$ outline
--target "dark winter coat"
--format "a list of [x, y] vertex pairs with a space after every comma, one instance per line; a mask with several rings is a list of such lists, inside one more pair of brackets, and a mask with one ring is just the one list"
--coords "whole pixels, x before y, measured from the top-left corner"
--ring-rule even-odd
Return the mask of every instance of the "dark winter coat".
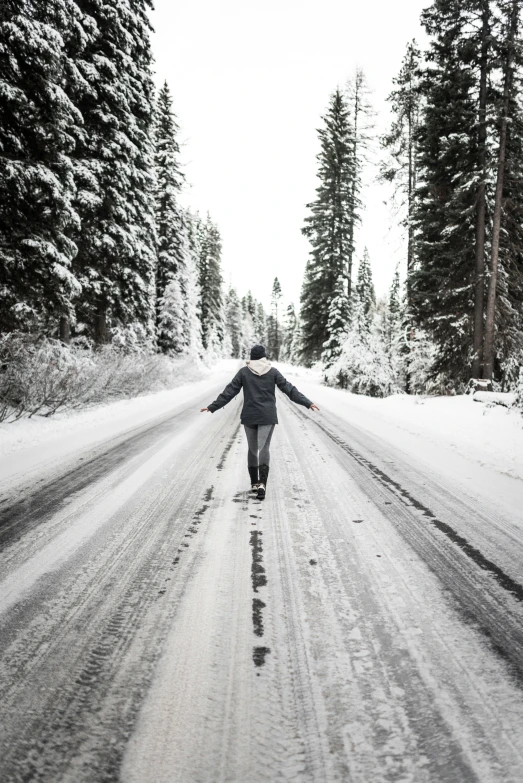
[[275, 388], [276, 386], [294, 402], [307, 408], [311, 408], [312, 402], [301, 393], [274, 367], [260, 375], [253, 372], [249, 367], [245, 365], [237, 374], [213, 403], [207, 407], [212, 413], [228, 404], [243, 388], [244, 402], [241, 414], [241, 423], [248, 426], [278, 424], [277, 416]]

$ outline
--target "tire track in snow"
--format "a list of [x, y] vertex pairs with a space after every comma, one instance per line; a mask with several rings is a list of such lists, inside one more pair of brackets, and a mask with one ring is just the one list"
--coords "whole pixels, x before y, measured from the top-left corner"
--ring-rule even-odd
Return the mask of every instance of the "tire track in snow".
[[[387, 470], [376, 465], [376, 455], [369, 457], [362, 454], [323, 423], [314, 421], [314, 425], [352, 461], [351, 472], [365, 491], [380, 504], [384, 514], [390, 519], [407, 542], [424, 560], [442, 582], [447, 593], [453, 600], [453, 608], [458, 608], [464, 621], [473, 625], [483, 634], [493, 650], [509, 664], [513, 674], [523, 687], [523, 586], [456, 530], [456, 522], [462, 517], [474, 518], [478, 522], [477, 533], [481, 533], [481, 526], [488, 527], [490, 522], [458, 500], [453, 500], [454, 525], [440, 518], [446, 511], [438, 509], [437, 514], [399, 481], [390, 476], [391, 469]], [[340, 419], [337, 432], [351, 431]], [[293, 414], [303, 420], [303, 414], [291, 408]], [[520, 560], [523, 564], [523, 546], [519, 545]], [[394, 460], [401, 464], [401, 457], [394, 453]], [[423, 475], [423, 482], [429, 484], [429, 479]]]
[[[523, 777], [523, 761], [518, 740], [523, 730], [523, 706], [504, 663], [491, 653], [473, 624], [464, 624], [422, 545], [427, 531], [441, 549], [438, 562], [462, 565], [480, 575], [473, 590], [491, 588], [500, 610], [519, 603], [440, 532], [429, 527], [421, 511], [400, 498], [330, 438], [284, 405], [275, 441], [268, 497], [262, 504], [247, 493], [246, 447], [237, 425], [238, 403], [197, 430], [199, 434], [159, 463], [143, 485], [121, 498], [112, 514], [53, 571], [48, 571], [6, 615], [0, 646], [0, 779], [9, 783], [31, 780], [49, 783], [275, 783], [290, 781], [297, 783], [457, 783], [518, 783]], [[41, 544], [55, 541], [52, 527], [62, 508], [39, 528], [42, 542], [29, 533], [8, 552], [25, 545], [37, 555]], [[72, 525], [88, 494], [85, 489], [70, 500]], [[139, 454], [112, 472], [129, 475], [143, 457]], [[254, 665], [253, 650], [271, 648], [262, 667]], [[255, 552], [265, 572], [253, 570]], [[266, 578], [254, 591], [253, 576]]]
[[[285, 404], [282, 431], [290, 430], [287, 440], [291, 478], [295, 474], [299, 512], [286, 503], [296, 553], [301, 550], [302, 562], [316, 561], [314, 570], [298, 569], [308, 615], [315, 618], [311, 631], [316, 670], [324, 677], [331, 747], [336, 748], [339, 779], [359, 780], [466, 781], [519, 781], [523, 770], [523, 758], [516, 739], [523, 728], [523, 707], [507, 668], [490, 654], [480, 634], [450, 608], [447, 594], [422, 560], [418, 561], [400, 537], [393, 518], [397, 510], [385, 506], [383, 497], [376, 497], [369, 473], [364, 474], [343, 452], [333, 449], [330, 439], [318, 440], [306, 419]], [[313, 455], [328, 464], [322, 472]], [[350, 741], [345, 753], [338, 752], [343, 742]], [[341, 716], [351, 716], [348, 724], [339, 723]], [[343, 648], [348, 655], [343, 665]]]
[[211, 487], [202, 492], [209, 475], [205, 457], [214, 451], [224, 437], [217, 426], [209, 430], [205, 439], [192, 447], [190, 457], [183, 451], [162, 467], [145, 488], [129, 499], [94, 540], [87, 541], [65, 567], [41, 581], [31, 600], [18, 604], [4, 619], [1, 659], [0, 723], [3, 727], [0, 737], [1, 780], [10, 781], [35, 780], [58, 781], [117, 781], [123, 752], [168, 631], [198, 560], [203, 538], [194, 539], [213, 504]]
[[61, 505], [69, 500], [75, 494], [81, 492], [135, 456], [145, 457], [151, 448], [157, 448], [160, 443], [171, 437], [173, 433], [184, 427], [195, 416], [192, 407], [163, 417], [158, 421], [141, 426], [93, 449], [82, 457], [75, 457], [73, 467], [66, 468], [65, 472], [46, 483], [42, 480], [44, 486], [40, 488], [16, 492], [23, 497], [13, 502], [12, 495], [0, 500], [0, 552], [19, 539], [35, 526], [45, 524]]

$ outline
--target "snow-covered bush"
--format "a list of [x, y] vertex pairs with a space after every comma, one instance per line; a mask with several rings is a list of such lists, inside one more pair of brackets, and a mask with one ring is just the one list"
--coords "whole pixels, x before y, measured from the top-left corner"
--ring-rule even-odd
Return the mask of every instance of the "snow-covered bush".
[[[224, 358], [224, 346], [219, 336], [217, 327], [214, 322], [211, 326], [207, 339], [207, 347], [204, 353], [203, 360], [208, 367], [212, 366], [221, 359]], [[228, 342], [225, 346], [225, 351], [229, 351], [229, 356], [231, 349], [231, 342]]]
[[25, 416], [43, 415], [48, 417], [61, 409], [73, 409], [112, 400], [135, 397], [148, 392], [177, 386], [182, 381], [191, 381], [201, 376], [201, 366], [191, 357], [173, 359], [153, 353], [142, 345], [131, 351], [130, 332], [121, 332], [115, 343], [96, 351], [85, 338], [68, 347], [56, 340], [14, 333], [0, 337], [0, 421], [7, 420], [12, 421]]
[[151, 338], [143, 324], [137, 322], [125, 327], [120, 326], [116, 327], [111, 330], [111, 348], [116, 349], [124, 353], [129, 353], [134, 355], [139, 354], [151, 353], [152, 345]]
[[416, 394], [429, 394], [441, 392], [443, 384], [440, 377], [434, 377], [433, 369], [438, 355], [438, 348], [427, 332], [420, 329], [412, 329], [409, 335], [405, 339], [405, 345], [407, 346], [406, 363], [408, 369], [410, 382], [410, 392]]
[[0, 421], [38, 414], [50, 415], [77, 398], [79, 392], [88, 386], [94, 369], [90, 353], [80, 355], [62, 345], [59, 341], [14, 333], [0, 336]]
[[502, 391], [514, 392], [516, 396], [516, 400], [515, 405], [523, 412], [523, 350], [512, 356], [504, 362], [502, 367], [503, 375]]
[[327, 384], [347, 389], [354, 393], [377, 397], [384, 397], [401, 391], [396, 384], [394, 371], [390, 361], [377, 334], [370, 334], [366, 340], [355, 330], [351, 330], [343, 344], [340, 356], [331, 366], [324, 370], [324, 377]]

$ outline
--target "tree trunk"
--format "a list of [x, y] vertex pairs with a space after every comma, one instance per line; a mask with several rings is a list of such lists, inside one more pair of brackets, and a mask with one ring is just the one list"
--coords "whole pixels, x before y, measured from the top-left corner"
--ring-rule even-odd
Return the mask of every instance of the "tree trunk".
[[107, 306], [105, 301], [99, 301], [96, 312], [94, 328], [95, 338], [95, 342], [97, 346], [102, 346], [108, 342], [107, 327]]
[[71, 336], [70, 321], [67, 316], [61, 316], [59, 323], [59, 338], [62, 343], [69, 346]]
[[[414, 232], [413, 221], [415, 190], [416, 186], [415, 155], [415, 151], [414, 147], [415, 141], [413, 112], [414, 110], [412, 98], [413, 91], [412, 82], [410, 88], [411, 91], [408, 116], [408, 183], [407, 206], [407, 262], [406, 285], [407, 320], [406, 347], [408, 355], [410, 352], [410, 343], [412, 339], [412, 330], [410, 325], [411, 303], [411, 275], [414, 263]], [[407, 358], [405, 378], [405, 393], [411, 394], [411, 376], [409, 368], [409, 361]]]
[[481, 48], [480, 63], [479, 119], [478, 142], [479, 149], [478, 158], [478, 166], [481, 178], [478, 187], [476, 199], [476, 229], [475, 262], [474, 307], [474, 326], [472, 378], [480, 378], [483, 367], [483, 345], [484, 305], [485, 277], [485, 229], [486, 207], [486, 141], [487, 137], [486, 122], [487, 91], [489, 18], [490, 14], [489, 2], [485, 1], [482, 14]]
[[351, 190], [351, 203], [352, 212], [350, 228], [349, 243], [350, 249], [349, 251], [347, 277], [348, 281], [347, 287], [349, 300], [350, 299], [352, 290], [352, 276], [354, 249], [356, 198], [357, 174], [358, 167], [357, 163], [358, 147], [358, 117], [360, 109], [359, 104], [359, 98], [360, 94], [359, 89], [358, 75], [356, 72], [355, 81], [354, 114], [354, 124], [353, 128], [354, 136], [353, 154], [354, 160], [354, 175]]
[[513, 0], [507, 44], [503, 96], [502, 112], [498, 158], [497, 177], [492, 233], [491, 260], [485, 329], [484, 372], [483, 377], [489, 380], [493, 377], [495, 350], [495, 330], [496, 296], [498, 273], [499, 250], [506, 150], [506, 146], [509, 106], [512, 95], [512, 71], [513, 55], [518, 19], [519, 4], [520, 0]]

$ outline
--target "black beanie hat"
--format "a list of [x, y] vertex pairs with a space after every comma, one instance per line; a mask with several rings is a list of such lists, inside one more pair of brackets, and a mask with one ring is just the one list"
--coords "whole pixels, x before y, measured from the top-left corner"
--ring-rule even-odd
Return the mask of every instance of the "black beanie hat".
[[256, 345], [251, 348], [250, 356], [250, 360], [257, 360], [266, 357], [266, 351], [264, 345]]

